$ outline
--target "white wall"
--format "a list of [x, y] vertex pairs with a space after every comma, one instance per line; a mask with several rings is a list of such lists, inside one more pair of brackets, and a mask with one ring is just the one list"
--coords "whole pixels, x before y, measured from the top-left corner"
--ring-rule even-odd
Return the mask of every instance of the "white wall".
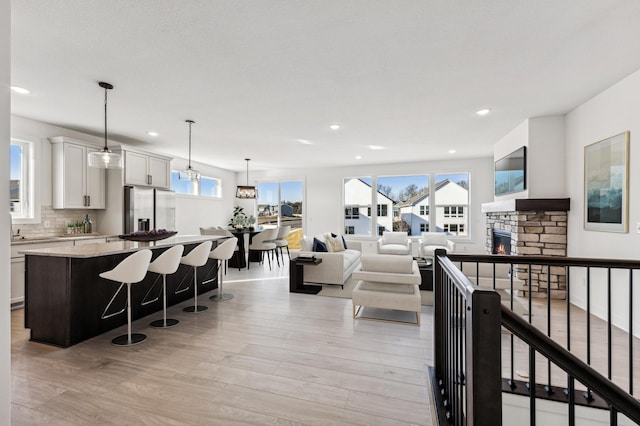
[[[568, 255], [578, 257], [629, 259], [639, 260], [640, 256], [640, 234], [635, 230], [640, 219], [640, 193], [637, 186], [640, 181], [640, 135], [640, 72], [639, 70], [570, 112], [566, 117], [566, 178], [568, 193], [571, 199], [571, 207], [568, 218]], [[630, 131], [629, 192], [629, 233], [617, 233], [586, 231], [583, 224], [584, 216], [584, 147], [627, 130]], [[625, 324], [628, 313], [628, 286], [622, 277], [614, 281], [612, 298], [614, 322], [626, 330]], [[606, 316], [606, 290], [602, 284], [592, 290], [592, 308], [598, 315]], [[574, 280], [572, 275], [572, 286], [571, 301], [580, 306], [586, 306], [586, 295], [583, 275]], [[636, 276], [633, 282], [636, 286], [634, 297], [634, 306], [640, 306], [640, 276]], [[640, 316], [635, 315], [634, 330], [640, 330]]]
[[564, 122], [564, 116], [548, 116], [542, 117], [529, 118], [522, 123], [497, 142], [494, 147], [494, 162], [523, 146], [527, 147], [527, 163], [526, 180], [527, 190], [495, 197], [496, 201], [509, 199], [532, 198], [567, 198], [567, 193], [565, 181], [565, 150], [564, 139], [565, 135]]
[[[176, 228], [181, 235], [199, 234], [199, 227], [226, 226], [232, 214], [233, 208], [237, 203], [235, 196], [237, 181], [237, 176], [235, 172], [198, 163], [192, 160], [192, 167], [201, 172], [204, 176], [222, 179], [221, 193], [222, 197], [218, 199], [185, 195], [176, 195]], [[171, 164], [173, 170], [183, 169], [188, 164], [186, 159], [174, 159]]]
[[[328, 232], [343, 233], [344, 212], [343, 207], [343, 179], [347, 177], [368, 176], [412, 175], [413, 174], [470, 172], [470, 240], [461, 240], [457, 246], [458, 252], [485, 253], [485, 217], [480, 211], [480, 204], [493, 201], [493, 158], [487, 158], [458, 160], [367, 165], [357, 165], [346, 167], [278, 171], [252, 171], [251, 178], [260, 181], [271, 179], [284, 179], [293, 178], [305, 180], [304, 231], [306, 235], [313, 235]], [[370, 239], [378, 239], [377, 235]]]
[[[11, 373], [11, 353], [10, 286], [6, 284], [10, 282], [10, 227], [9, 210], [5, 203], [5, 211], [0, 222], [0, 265], [5, 265], [0, 267], [0, 294], [0, 424], [7, 425], [11, 424]], [[0, 0], [0, 139], [2, 146], [0, 150], [0, 163], [5, 165], [1, 169], [0, 186], [0, 199], [5, 200], [9, 199], [9, 181], [10, 109], [10, 34], [11, 0]]]

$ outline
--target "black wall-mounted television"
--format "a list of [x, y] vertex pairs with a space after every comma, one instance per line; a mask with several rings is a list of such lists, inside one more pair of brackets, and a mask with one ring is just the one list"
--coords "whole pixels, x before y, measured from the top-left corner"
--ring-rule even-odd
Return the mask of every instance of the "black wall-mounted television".
[[526, 147], [523, 146], [495, 162], [495, 171], [494, 175], [495, 191], [496, 196], [522, 191], [526, 189]]

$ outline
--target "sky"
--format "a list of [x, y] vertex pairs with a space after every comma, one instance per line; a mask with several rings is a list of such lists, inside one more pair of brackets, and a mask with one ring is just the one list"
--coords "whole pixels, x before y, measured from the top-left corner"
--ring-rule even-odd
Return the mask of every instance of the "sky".
[[20, 179], [21, 175], [20, 169], [21, 161], [21, 147], [12, 144], [10, 151], [10, 179], [15, 180]]
[[[408, 186], [414, 183], [418, 188], [429, 187], [429, 175], [410, 175], [408, 176], [378, 176], [377, 181], [378, 185], [390, 186], [392, 189], [392, 193], [397, 194]], [[453, 174], [436, 174], [436, 182], [439, 182], [443, 180], [448, 179], [456, 183], [469, 180], [468, 173], [457, 173]], [[360, 179], [371, 186], [372, 178], [360, 178]]]
[[[278, 182], [261, 182], [257, 184], [258, 186], [258, 205], [266, 204], [273, 205], [278, 205]], [[287, 182], [280, 182], [281, 200], [293, 202], [298, 201], [302, 201], [303, 197], [303, 185], [302, 181], [289, 181]]]

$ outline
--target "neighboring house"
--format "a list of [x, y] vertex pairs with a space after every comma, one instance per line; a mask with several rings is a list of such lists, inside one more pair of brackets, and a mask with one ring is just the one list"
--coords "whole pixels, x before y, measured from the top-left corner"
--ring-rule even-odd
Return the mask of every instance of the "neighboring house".
[[[370, 185], [358, 178], [352, 178], [344, 184], [345, 196], [345, 234], [368, 235], [371, 229], [371, 222], [373, 213], [371, 207], [371, 193], [372, 189]], [[393, 227], [393, 202], [390, 198], [378, 191], [377, 192], [377, 210], [376, 215], [377, 235], [382, 235], [382, 231], [391, 231]]]
[[20, 199], [20, 180], [10, 180], [10, 212], [19, 211]]
[[284, 217], [293, 217], [294, 215], [294, 211], [293, 207], [287, 204], [282, 204], [281, 207], [281, 216]]
[[396, 207], [398, 212], [396, 220], [404, 222], [399, 228], [405, 228], [410, 235], [417, 236], [422, 232], [444, 232], [456, 236], [468, 236], [468, 189], [447, 179], [436, 184], [435, 192], [436, 196], [435, 218], [436, 228], [431, 227], [429, 221], [430, 207], [429, 188], [404, 202], [398, 203]]

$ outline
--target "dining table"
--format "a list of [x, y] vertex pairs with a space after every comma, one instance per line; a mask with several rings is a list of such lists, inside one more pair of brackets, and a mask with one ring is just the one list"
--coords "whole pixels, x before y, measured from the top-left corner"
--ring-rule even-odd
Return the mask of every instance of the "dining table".
[[[264, 227], [251, 227], [249, 228], [229, 228], [229, 230], [234, 236], [238, 238], [238, 249], [229, 260], [228, 265], [229, 267], [241, 269], [247, 267], [247, 259], [245, 256], [245, 235], [249, 235], [248, 242], [251, 246], [252, 238], [264, 230]], [[255, 252], [253, 253], [249, 252], [249, 261], [260, 262], [260, 252]]]

